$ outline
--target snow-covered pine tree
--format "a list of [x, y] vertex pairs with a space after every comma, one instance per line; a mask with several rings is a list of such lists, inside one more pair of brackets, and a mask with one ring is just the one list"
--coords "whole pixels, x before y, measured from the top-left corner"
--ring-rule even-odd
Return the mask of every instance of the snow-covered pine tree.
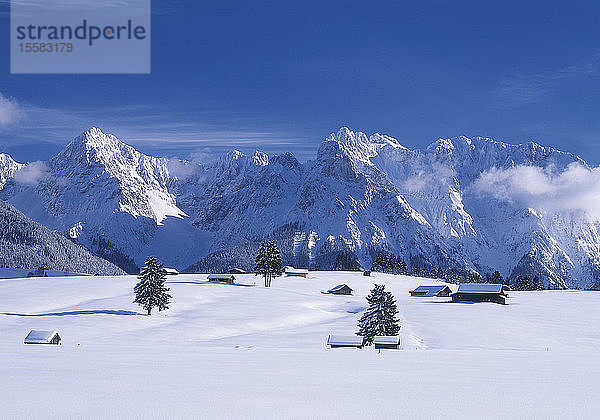
[[156, 257], [150, 256], [146, 260], [145, 265], [142, 269], [139, 277], [139, 281], [134, 288], [135, 296], [134, 303], [138, 303], [146, 310], [148, 315], [151, 315], [152, 308], [157, 307], [160, 312], [161, 310], [168, 309], [168, 305], [172, 296], [168, 293], [170, 289], [165, 287], [166, 276], [166, 272], [163, 268], [162, 264], [158, 261]]
[[256, 261], [255, 270], [255, 275], [262, 275], [265, 283], [265, 287], [270, 287], [273, 278], [281, 275], [283, 270], [282, 267], [282, 261], [279, 249], [278, 248], [274, 241], [266, 242], [262, 243], [255, 260]]
[[396, 302], [394, 297], [391, 292], [385, 290], [385, 285], [375, 285], [366, 299], [369, 304], [369, 307], [362, 316], [359, 321], [359, 330], [357, 334], [364, 337], [364, 341], [365, 345], [372, 345], [374, 336], [394, 336], [398, 334], [400, 330], [399, 321], [396, 317], [398, 313]]

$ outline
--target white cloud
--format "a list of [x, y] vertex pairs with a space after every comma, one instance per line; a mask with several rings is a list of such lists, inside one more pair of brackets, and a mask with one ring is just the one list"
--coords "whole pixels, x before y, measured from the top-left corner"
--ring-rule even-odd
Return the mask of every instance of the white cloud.
[[199, 168], [197, 164], [193, 162], [185, 161], [177, 159], [170, 159], [167, 163], [167, 167], [170, 175], [174, 176], [181, 180], [184, 180], [192, 176], [197, 173]]
[[421, 170], [411, 176], [404, 181], [403, 186], [404, 190], [413, 193], [417, 193], [434, 189], [447, 187], [453, 176], [455, 175], [452, 169], [445, 165], [437, 163], [433, 163], [430, 169], [426, 171]]
[[13, 98], [8, 98], [4, 96], [0, 92], [0, 128], [6, 128], [17, 123], [23, 117], [24, 113], [23, 109], [19, 105]]
[[559, 172], [532, 166], [517, 166], [513, 168], [505, 169], [493, 168], [481, 174], [473, 185], [474, 190], [481, 195], [494, 197], [499, 200], [520, 204], [525, 206], [548, 211], [583, 211], [595, 219], [600, 221], [600, 167], [588, 168], [576, 162], [571, 164], [563, 171]]
[[195, 182], [204, 182], [206, 178], [205, 176], [201, 175], [202, 164], [216, 160], [215, 159], [215, 155], [209, 151], [211, 149], [203, 149], [203, 150], [190, 154], [190, 160], [183, 160], [174, 158], [167, 161], [167, 167], [171, 175], [176, 177], [181, 180], [185, 180], [191, 177], [195, 176]]
[[45, 163], [41, 161], [38, 161], [27, 164], [15, 173], [13, 178], [16, 183], [27, 185], [36, 185], [41, 180], [48, 175], [48, 169]]

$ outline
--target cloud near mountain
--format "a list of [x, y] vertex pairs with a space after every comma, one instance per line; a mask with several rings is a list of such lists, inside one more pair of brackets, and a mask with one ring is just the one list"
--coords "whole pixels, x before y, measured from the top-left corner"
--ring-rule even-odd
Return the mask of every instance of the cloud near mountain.
[[0, 128], [6, 128], [16, 124], [24, 117], [25, 113], [21, 106], [17, 102], [15, 99], [6, 97], [0, 92]]
[[574, 162], [561, 171], [540, 167], [519, 165], [512, 168], [493, 168], [482, 173], [473, 185], [473, 189], [480, 194], [490, 196], [496, 199], [518, 204], [547, 211], [583, 211], [596, 220], [600, 220], [600, 167], [590, 168], [578, 162]]

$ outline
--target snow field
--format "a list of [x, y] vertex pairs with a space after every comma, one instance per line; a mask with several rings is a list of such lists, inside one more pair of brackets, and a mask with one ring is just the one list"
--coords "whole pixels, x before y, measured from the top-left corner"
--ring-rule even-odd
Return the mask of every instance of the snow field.
[[[596, 418], [600, 405], [595, 396], [600, 380], [600, 367], [596, 361], [600, 335], [592, 320], [600, 318], [600, 293], [575, 291], [511, 292], [507, 307], [490, 303], [451, 304], [448, 298], [410, 298], [408, 291], [420, 284], [435, 284], [434, 280], [378, 274], [365, 278], [361, 273], [311, 272], [308, 279], [277, 277], [269, 290], [263, 287], [261, 278], [250, 275], [235, 276], [241, 285], [207, 284], [205, 275], [180, 275], [167, 278], [173, 299], [171, 309], [148, 317], [132, 301], [136, 277], [61, 277], [0, 280], [0, 393], [3, 397], [0, 412], [1, 418], [149, 418], [515, 418]], [[403, 352], [325, 348], [328, 333], [352, 334], [366, 304], [365, 297], [377, 281], [395, 294], [400, 312]], [[62, 347], [26, 346], [21, 343], [30, 329], [57, 329], [63, 338]], [[320, 293], [342, 282], [354, 288], [354, 296], [334, 296]]]

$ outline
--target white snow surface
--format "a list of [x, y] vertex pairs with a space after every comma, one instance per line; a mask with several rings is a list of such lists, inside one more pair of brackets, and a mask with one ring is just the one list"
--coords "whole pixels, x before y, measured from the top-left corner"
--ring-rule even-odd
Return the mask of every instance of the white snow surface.
[[[308, 278], [276, 277], [271, 288], [263, 288], [261, 279], [250, 274], [236, 275], [237, 286], [206, 282], [206, 275], [179, 275], [168, 280], [173, 298], [170, 309], [147, 317], [131, 300], [136, 277], [65, 277], [0, 280], [0, 396], [0, 418], [216, 418], [220, 419], [311, 418], [440, 418], [453, 419], [560, 418], [597, 419], [600, 408], [596, 390], [600, 384], [600, 366], [597, 362], [600, 332], [590, 320], [600, 319], [600, 292], [585, 291], [509, 292], [508, 305], [450, 303], [448, 298], [411, 298], [408, 292], [421, 284], [435, 284], [434, 280], [374, 273], [369, 279], [358, 273], [312, 271]], [[402, 350], [377, 352], [371, 347], [360, 349], [327, 349], [328, 335], [353, 335], [373, 283], [384, 284], [398, 299]], [[63, 346], [49, 347], [24, 346], [23, 339], [31, 329], [59, 330]], [[344, 282], [354, 289], [354, 296], [323, 295], [322, 291]]]

